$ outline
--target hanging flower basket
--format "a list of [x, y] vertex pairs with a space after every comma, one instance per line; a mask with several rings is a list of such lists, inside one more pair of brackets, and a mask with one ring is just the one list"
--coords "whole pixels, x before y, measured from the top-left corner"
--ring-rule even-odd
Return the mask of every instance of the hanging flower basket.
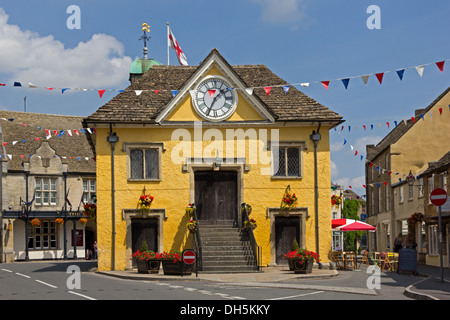
[[40, 221], [39, 219], [35, 218], [31, 220], [31, 225], [35, 227], [40, 227], [41, 222]]
[[249, 220], [251, 221], [246, 220], [245, 222], [244, 220], [244, 227], [246, 230], [250, 230], [251, 227], [252, 230], [256, 228], [257, 226], [256, 220], [252, 219]]
[[96, 220], [96, 216], [97, 206], [94, 204], [89, 203], [84, 205], [84, 215], [85, 215], [91, 220], [95, 222]]
[[331, 198], [331, 204], [337, 207], [337, 209], [342, 202], [343, 200], [343, 197], [342, 196], [334, 195]]
[[85, 226], [87, 223], [87, 218], [80, 218], [78, 221], [79, 223]]
[[194, 213], [195, 207], [194, 203], [189, 203], [187, 207], [186, 208], [186, 213], [187, 217], [191, 218], [194, 217]]
[[290, 186], [288, 185], [283, 196], [282, 201], [280, 207], [281, 210], [290, 210], [296, 207], [298, 200], [297, 195], [296, 197], [295, 193], [291, 193]]
[[64, 219], [62, 218], [57, 218], [56, 217], [55, 222], [60, 225], [64, 223]]
[[192, 219], [186, 224], [186, 227], [189, 231], [193, 233], [197, 232], [198, 228], [198, 223]]
[[141, 210], [149, 210], [152, 203], [154, 199], [154, 197], [148, 194], [144, 194], [139, 197], [138, 204]]
[[241, 211], [243, 214], [245, 210], [247, 210], [247, 214], [250, 215], [252, 211], [252, 206], [248, 204], [244, 204], [246, 205], [242, 206]]
[[413, 224], [420, 222], [422, 222], [424, 218], [424, 215], [421, 213], [420, 213], [416, 212], [418, 213], [413, 213], [408, 220], [409, 220], [410, 223]]

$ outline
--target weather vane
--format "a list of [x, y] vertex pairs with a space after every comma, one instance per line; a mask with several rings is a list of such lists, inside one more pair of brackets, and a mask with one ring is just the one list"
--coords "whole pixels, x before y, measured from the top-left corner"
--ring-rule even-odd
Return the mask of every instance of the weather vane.
[[144, 40], [144, 47], [147, 47], [147, 39], [148, 41], [151, 37], [146, 34], [150, 32], [150, 26], [146, 23], [145, 22], [142, 24], [142, 28], [141, 30], [145, 33], [138, 39], [140, 40]]

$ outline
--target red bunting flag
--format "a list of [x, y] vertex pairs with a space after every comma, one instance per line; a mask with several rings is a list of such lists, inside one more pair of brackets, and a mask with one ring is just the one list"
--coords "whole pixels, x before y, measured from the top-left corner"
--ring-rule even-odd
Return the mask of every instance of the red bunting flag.
[[415, 119], [416, 118], [412, 117], [411, 118], [414, 123], [416, 123]]
[[390, 122], [386, 122], [386, 123], [389, 129], [390, 124], [388, 123]]
[[328, 90], [329, 84], [330, 81], [323, 81], [321, 82], [324, 87]]
[[266, 96], [270, 96], [269, 95], [271, 91], [272, 87], [264, 87], [265, 93], [266, 91]]
[[358, 152], [357, 149], [354, 155], [355, 157], [358, 153]]
[[385, 187], [387, 184], [387, 182], [385, 180], [384, 183]]
[[98, 90], [98, 92], [101, 99], [103, 95], [106, 90]]
[[154, 91], [156, 94], [161, 91], [159, 90], [155, 90]]
[[8, 143], [6, 142], [4, 142], [3, 144], [4, 148]]
[[366, 131], [366, 127], [367, 126], [363, 125], [364, 131]]
[[445, 61], [439, 61], [441, 62], [437, 62], [436, 64], [440, 71], [443, 72], [444, 66]]
[[442, 110], [444, 109], [440, 108], [439, 109], [440, 115], [442, 115]]
[[374, 164], [375, 163], [370, 163], [370, 167], [372, 168]]
[[365, 188], [366, 188], [366, 185], [361, 185]]
[[376, 76], [380, 84], [382, 84], [382, 80], [383, 80], [384, 73], [377, 73]]

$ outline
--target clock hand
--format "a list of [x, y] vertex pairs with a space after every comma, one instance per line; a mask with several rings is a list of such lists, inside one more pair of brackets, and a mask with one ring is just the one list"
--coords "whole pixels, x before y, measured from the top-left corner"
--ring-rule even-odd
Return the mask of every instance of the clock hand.
[[219, 94], [216, 95], [213, 99], [212, 104], [211, 102], [211, 107], [208, 109], [207, 116], [209, 116], [210, 112], [211, 111], [214, 104], [217, 100], [219, 96], [223, 94], [224, 92], [225, 94], [225, 90], [221, 91], [223, 90], [219, 90]]

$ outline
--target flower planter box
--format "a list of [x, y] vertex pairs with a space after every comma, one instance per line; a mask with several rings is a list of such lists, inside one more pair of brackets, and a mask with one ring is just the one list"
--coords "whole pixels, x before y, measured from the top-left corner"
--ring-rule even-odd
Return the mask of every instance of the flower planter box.
[[292, 264], [292, 267], [293, 271], [297, 274], [303, 274], [312, 273], [313, 266], [314, 262], [314, 259], [310, 259], [303, 261], [301, 260], [303, 259], [291, 259], [290, 262], [290, 267]]
[[139, 273], [147, 274], [152, 273], [159, 273], [160, 265], [160, 261], [158, 260], [136, 260], [136, 264], [138, 272]]
[[[191, 269], [191, 265], [184, 264], [184, 267], [182, 267], [182, 263], [181, 261], [173, 262], [173, 260], [163, 260], [162, 263], [164, 275], [191, 275], [192, 271]], [[183, 270], [180, 269], [184, 268], [183, 269]]]

